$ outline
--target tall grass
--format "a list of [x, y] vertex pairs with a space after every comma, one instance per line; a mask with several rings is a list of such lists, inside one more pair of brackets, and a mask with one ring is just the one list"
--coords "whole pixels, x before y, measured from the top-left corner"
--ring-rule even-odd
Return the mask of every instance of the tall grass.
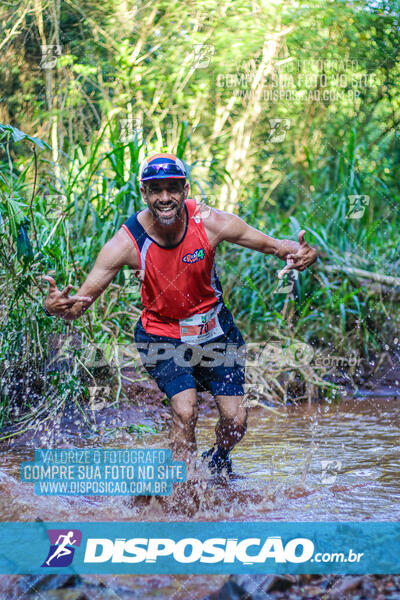
[[[294, 202], [289, 215], [279, 206], [263, 206], [256, 192], [238, 207], [240, 214], [245, 220], [273, 237], [296, 239], [300, 229], [306, 229], [306, 241], [319, 249], [319, 261], [309, 269], [300, 273], [291, 296], [274, 293], [277, 288], [276, 274], [282, 263], [274, 257], [266, 257], [242, 248], [227, 246], [222, 250], [221, 273], [227, 292], [227, 298], [244, 330], [252, 333], [256, 340], [267, 339], [279, 330], [289, 337], [295, 337], [331, 352], [346, 354], [356, 351], [367, 358], [373, 350], [380, 352], [394, 339], [399, 325], [399, 294], [395, 287], [391, 289], [374, 285], [368, 280], [342, 272], [334, 273], [324, 270], [324, 266], [353, 267], [374, 273], [395, 276], [399, 273], [400, 259], [398, 234], [400, 223], [399, 198], [388, 195], [388, 189], [385, 183], [364, 167], [361, 174], [361, 162], [368, 163], [361, 144], [356, 144], [356, 133], [353, 129], [337, 155], [313, 157], [306, 148], [307, 167], [286, 174], [294, 189], [300, 189], [302, 200]], [[369, 197], [363, 215], [357, 219], [349, 218], [351, 197], [360, 195]]]
[[[9, 436], [34, 424], [39, 412], [48, 418], [52, 411], [60, 409], [60, 398], [78, 400], [88, 396], [88, 382], [97, 384], [92, 372], [83, 364], [84, 377], [78, 361], [73, 361], [73, 367], [64, 371], [62, 381], [56, 376], [61, 362], [56, 362], [56, 371], [47, 368], [51, 341], [64, 335], [64, 367], [70, 365], [65, 347], [72, 331], [81, 339], [80, 349], [90, 344], [101, 348], [112, 333], [117, 343], [129, 339], [123, 336], [123, 327], [130, 331], [138, 312], [131, 308], [132, 297], [123, 291], [124, 274], [120, 273], [100, 302], [96, 303], [84, 318], [71, 324], [46, 317], [41, 308], [48, 284], [40, 280], [45, 273], [53, 274], [59, 289], [71, 282], [75, 290], [82, 284], [100, 248], [118, 229], [129, 214], [139, 209], [140, 199], [138, 181], [140, 145], [136, 139], [121, 145], [115, 123], [109, 123], [107, 133], [103, 130], [87, 152], [77, 148], [72, 159], [67, 162], [65, 178], [60, 180], [44, 171], [46, 164], [45, 144], [10, 127], [3, 127], [0, 143], [4, 158], [1, 171], [1, 245], [0, 256], [1, 266], [0, 283], [2, 290], [1, 329], [1, 382], [0, 389], [1, 407], [0, 426], [12, 425]], [[35, 144], [34, 160], [20, 151], [18, 145]], [[121, 374], [118, 370], [117, 394], [121, 394]], [[47, 408], [44, 412], [42, 400], [45, 395]], [[91, 366], [98, 365], [99, 360], [93, 360]], [[60, 394], [60, 384], [66, 392]]]

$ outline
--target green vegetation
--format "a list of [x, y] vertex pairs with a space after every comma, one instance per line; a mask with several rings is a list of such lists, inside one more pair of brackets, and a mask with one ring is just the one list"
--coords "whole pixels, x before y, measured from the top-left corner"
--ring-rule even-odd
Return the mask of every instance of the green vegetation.
[[[396, 278], [400, 265], [399, 212], [400, 203], [399, 16], [398, 2], [245, 2], [147, 3], [143, 2], [63, 3], [23, 0], [5, 5], [0, 9], [2, 28], [0, 75], [3, 83], [0, 107], [0, 169], [1, 407], [0, 425], [14, 433], [31, 427], [41, 418], [52, 418], [67, 399], [87, 399], [99, 360], [88, 360], [81, 346], [110, 351], [110, 341], [127, 349], [125, 360], [136, 360], [132, 353], [133, 327], [140, 310], [139, 293], [123, 270], [86, 315], [71, 325], [45, 316], [39, 308], [48, 285], [40, 281], [43, 274], [52, 274], [59, 288], [71, 283], [77, 291], [100, 249], [131, 213], [143, 207], [137, 177], [143, 156], [152, 151], [172, 151], [184, 160], [190, 172], [191, 196], [242, 216], [249, 223], [275, 237], [295, 239], [303, 227], [308, 242], [319, 248], [320, 259], [312, 269], [299, 275], [291, 295], [276, 293], [279, 260], [224, 243], [219, 252], [219, 273], [227, 302], [249, 341], [273, 341], [285, 346], [301, 341], [318, 351], [347, 357], [351, 351], [365, 358], [390, 346], [399, 329], [399, 282]], [[324, 369], [297, 369], [284, 363], [271, 376], [267, 397], [287, 399], [292, 379], [306, 381], [305, 397], [320, 389]], [[65, 333], [79, 335], [74, 360], [65, 371], [49, 369], [48, 358], [53, 337]], [[122, 392], [120, 360], [115, 358], [116, 375], [112, 381], [113, 398], [118, 400]]]

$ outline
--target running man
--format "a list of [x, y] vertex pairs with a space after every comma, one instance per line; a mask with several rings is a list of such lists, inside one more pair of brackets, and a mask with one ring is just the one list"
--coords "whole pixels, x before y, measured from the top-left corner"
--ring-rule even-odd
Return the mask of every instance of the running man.
[[69, 531], [66, 535], [61, 534], [55, 543], [58, 546], [54, 553], [49, 558], [46, 562], [46, 566], [50, 566], [50, 562], [56, 557], [60, 558], [67, 555], [71, 554], [72, 550], [67, 547], [69, 545], [73, 545], [77, 542], [73, 539], [73, 531]]
[[194, 199], [188, 199], [189, 187], [183, 162], [174, 155], [163, 153], [149, 157], [141, 169], [141, 193], [148, 207], [131, 216], [101, 250], [93, 268], [75, 296], [69, 296], [71, 285], [59, 292], [52, 277], [45, 276], [50, 285], [44, 308], [49, 314], [72, 320], [79, 318], [107, 287], [124, 265], [140, 273], [143, 310], [135, 328], [135, 340], [144, 366], [170, 401], [172, 412], [170, 439], [176, 454], [185, 456], [196, 451], [195, 428], [198, 414], [197, 391], [209, 391], [214, 397], [219, 412], [215, 446], [203, 454], [211, 471], [217, 474], [224, 469], [230, 474], [232, 468], [229, 453], [245, 434], [247, 421], [247, 409], [243, 402], [245, 376], [243, 360], [244, 340], [224, 302], [222, 290], [215, 268], [215, 250], [223, 240], [267, 254], [272, 254], [285, 261], [286, 265], [279, 275], [291, 269], [302, 271], [315, 262], [318, 253], [304, 241], [304, 230], [299, 233], [299, 242], [275, 239], [252, 227], [236, 215], [213, 208], [199, 206]]

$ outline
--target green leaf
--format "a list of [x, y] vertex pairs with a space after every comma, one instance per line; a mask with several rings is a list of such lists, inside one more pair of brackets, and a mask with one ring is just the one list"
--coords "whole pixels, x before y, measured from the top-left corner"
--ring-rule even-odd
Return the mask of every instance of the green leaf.
[[17, 142], [26, 138], [26, 134], [23, 133], [23, 132], [16, 128], [12, 128], [12, 136], [15, 142]]
[[42, 149], [46, 148], [51, 149], [51, 147], [45, 142], [37, 137], [33, 137], [10, 125], [0, 124], [0, 131], [12, 133], [11, 134], [14, 142], [17, 143], [24, 140], [28, 140], [38, 146]]
[[19, 231], [16, 243], [17, 247], [17, 257], [20, 261], [22, 259], [25, 264], [26, 264], [32, 261], [34, 255], [32, 246], [28, 237], [26, 229], [24, 225], [21, 225]]
[[11, 196], [6, 199], [6, 206], [9, 230], [13, 238], [16, 239], [18, 227], [25, 221], [26, 217], [24, 210], [27, 210], [27, 206], [23, 203], [13, 199]]
[[345, 333], [346, 329], [346, 308], [344, 304], [342, 303], [340, 303], [340, 310], [341, 324], [343, 333]]

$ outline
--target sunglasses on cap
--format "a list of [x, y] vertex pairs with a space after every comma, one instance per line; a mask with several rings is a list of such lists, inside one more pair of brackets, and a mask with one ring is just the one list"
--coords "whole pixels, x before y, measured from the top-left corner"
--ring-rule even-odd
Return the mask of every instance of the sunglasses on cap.
[[158, 176], [160, 171], [164, 172], [164, 176], [168, 176], [186, 178], [186, 172], [178, 165], [174, 163], [164, 163], [160, 164], [147, 165], [140, 176], [142, 181], [153, 178]]

